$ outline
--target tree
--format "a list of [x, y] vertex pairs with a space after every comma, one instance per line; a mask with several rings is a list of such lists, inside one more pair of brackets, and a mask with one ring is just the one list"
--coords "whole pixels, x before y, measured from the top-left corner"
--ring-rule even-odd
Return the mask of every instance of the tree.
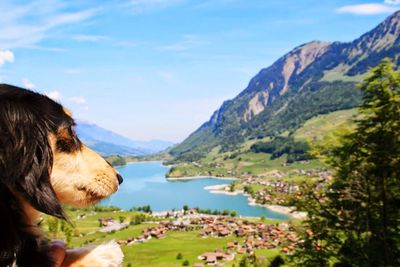
[[142, 211], [146, 213], [152, 213], [151, 206], [150, 205], [146, 205], [142, 207]]
[[335, 170], [335, 178], [325, 191], [314, 191], [311, 185], [305, 192], [305, 199], [300, 203], [309, 213], [309, 218], [306, 222], [307, 229], [303, 248], [296, 255], [299, 264], [303, 266], [329, 266], [330, 262], [335, 261], [337, 266], [400, 266], [400, 211], [398, 207], [400, 201], [400, 72], [394, 70], [394, 65], [386, 58], [379, 66], [373, 69], [360, 87], [364, 94], [362, 103], [360, 107], [361, 119], [356, 121], [357, 126], [354, 132], [347, 136], [340, 147], [334, 150], [331, 163]]
[[48, 228], [49, 233], [51, 234], [53, 238], [56, 238], [59, 230], [59, 219], [53, 217], [49, 217], [47, 220]]
[[126, 220], [126, 217], [121, 215], [119, 217], [119, 222], [122, 223]]
[[285, 262], [281, 256], [279, 255], [275, 257], [270, 264], [269, 267], [279, 267], [285, 264]]
[[231, 183], [229, 187], [229, 191], [232, 192], [234, 192], [236, 189], [237, 182], [235, 181]]
[[188, 214], [187, 213], [189, 209], [189, 206], [188, 205], [184, 205], [183, 208], [184, 214]]
[[67, 246], [68, 245], [70, 244], [72, 239], [73, 233], [73, 226], [67, 222], [62, 220], [60, 229], [64, 235]]
[[138, 225], [145, 221], [146, 219], [146, 215], [142, 213], [138, 213], [140, 214], [136, 214], [131, 217], [130, 224], [133, 225]]
[[244, 255], [241, 259], [239, 263], [239, 267], [248, 267], [249, 265], [249, 261], [247, 255]]

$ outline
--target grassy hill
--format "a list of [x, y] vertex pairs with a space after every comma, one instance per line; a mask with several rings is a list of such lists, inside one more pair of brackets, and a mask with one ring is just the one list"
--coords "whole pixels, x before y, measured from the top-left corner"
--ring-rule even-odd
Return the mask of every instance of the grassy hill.
[[[184, 163], [180, 163], [172, 167], [168, 175], [170, 177], [197, 176], [207, 175], [227, 177], [233, 176], [238, 177], [250, 175], [263, 176], [267, 176], [272, 172], [277, 171], [285, 173], [289, 173], [297, 170], [320, 169], [327, 168], [323, 162], [324, 156], [329, 150], [338, 145], [341, 137], [354, 129], [354, 120], [358, 115], [357, 108], [338, 111], [316, 116], [308, 120], [299, 128], [290, 135], [297, 141], [304, 141], [310, 145], [311, 152], [316, 158], [312, 160], [304, 162], [295, 162], [291, 164], [286, 164], [287, 154], [273, 160], [270, 153], [255, 153], [250, 150], [251, 146], [260, 142], [268, 142], [272, 140], [271, 138], [253, 139], [245, 141], [238, 149], [226, 152], [222, 152], [218, 146], [203, 158], [195, 162]], [[288, 132], [281, 134], [288, 137]]]

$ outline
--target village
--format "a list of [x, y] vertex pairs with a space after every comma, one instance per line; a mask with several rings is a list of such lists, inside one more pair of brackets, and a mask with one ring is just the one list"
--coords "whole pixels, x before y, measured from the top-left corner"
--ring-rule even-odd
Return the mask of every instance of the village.
[[[192, 266], [223, 266], [225, 262], [233, 261], [238, 254], [253, 255], [257, 249], [279, 249], [282, 253], [291, 254], [294, 250], [296, 246], [301, 245], [302, 242], [291, 225], [285, 222], [273, 224], [269, 224], [245, 218], [227, 216], [198, 214], [196, 209], [190, 209], [186, 211], [177, 211], [153, 213], [151, 221], [155, 226], [146, 227], [139, 236], [133, 236], [117, 241], [118, 244], [125, 246], [139, 245], [152, 239], [159, 239], [168, 238], [168, 231], [196, 231], [199, 238], [221, 238], [230, 236], [236, 238], [232, 241], [226, 243], [224, 247], [220, 247], [216, 248], [212, 251], [205, 251], [197, 257], [198, 261]], [[112, 217], [98, 219], [102, 226], [99, 231], [104, 232], [114, 232], [126, 228], [128, 224], [124, 222], [117, 222]]]
[[211, 193], [220, 194], [235, 195], [242, 194], [247, 196], [250, 205], [258, 205], [267, 207], [275, 211], [288, 214], [289, 216], [300, 219], [304, 219], [307, 213], [300, 211], [295, 211], [294, 204], [297, 198], [301, 198], [301, 187], [303, 182], [310, 180], [315, 181], [315, 190], [321, 190], [331, 181], [332, 177], [331, 171], [325, 169], [321, 170], [309, 169], [311, 170], [294, 170], [289, 174], [285, 174], [279, 171], [273, 171], [269, 172], [268, 176], [259, 176], [253, 175], [244, 177], [240, 180], [236, 180], [230, 184], [223, 184], [204, 187]]

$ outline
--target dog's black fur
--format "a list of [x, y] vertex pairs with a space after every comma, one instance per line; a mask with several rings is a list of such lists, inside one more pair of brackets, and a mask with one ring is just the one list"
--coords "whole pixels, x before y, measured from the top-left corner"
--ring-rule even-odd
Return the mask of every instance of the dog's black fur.
[[72, 118], [66, 113], [61, 105], [43, 95], [24, 89], [0, 83], [0, 267], [9, 266], [15, 261], [18, 267], [52, 267], [53, 263], [49, 253], [49, 243], [42, 237], [38, 236], [31, 230], [32, 226], [26, 224], [29, 220], [22, 207], [21, 198], [37, 210], [59, 218], [66, 219], [65, 214], [50, 183], [50, 176], [53, 159], [53, 155], [49, 140], [49, 135], [57, 133], [58, 129], [63, 128], [67, 129], [71, 136], [69, 140], [62, 139], [57, 141], [57, 149], [64, 152], [70, 152], [80, 149], [81, 143], [72, 130], [74, 123]]

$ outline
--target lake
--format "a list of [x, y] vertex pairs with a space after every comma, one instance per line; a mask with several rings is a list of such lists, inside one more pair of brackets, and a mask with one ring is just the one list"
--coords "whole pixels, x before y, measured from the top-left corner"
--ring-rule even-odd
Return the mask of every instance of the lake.
[[221, 194], [213, 194], [203, 188], [207, 186], [230, 183], [232, 181], [213, 179], [202, 179], [175, 181], [168, 181], [165, 176], [169, 169], [161, 164], [161, 162], [143, 162], [139, 163], [131, 163], [117, 168], [124, 180], [120, 187], [119, 191], [101, 203], [103, 205], [113, 205], [127, 210], [133, 207], [137, 207], [146, 205], [150, 205], [153, 211], [163, 211], [175, 209], [182, 209], [183, 205], [187, 205], [190, 207], [208, 208], [212, 210], [235, 210], [239, 216], [265, 216], [266, 218], [285, 219], [289, 216], [279, 213], [273, 212], [266, 208], [258, 206], [253, 206], [249, 205], [246, 197], [242, 195], [233, 196]]

